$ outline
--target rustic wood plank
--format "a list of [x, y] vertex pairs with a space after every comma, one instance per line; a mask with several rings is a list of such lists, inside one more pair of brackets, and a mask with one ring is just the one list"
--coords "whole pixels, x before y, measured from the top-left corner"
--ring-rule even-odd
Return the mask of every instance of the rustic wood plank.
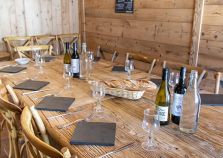
[[52, 30], [52, 34], [62, 34], [62, 23], [61, 8], [61, 0], [53, 0], [52, 7], [52, 23], [53, 27]]
[[192, 36], [192, 41], [191, 46], [190, 57], [189, 61], [191, 65], [197, 66], [198, 62], [199, 50], [201, 34], [202, 26], [203, 17], [204, 7], [204, 0], [196, 0], [195, 3], [195, 9], [193, 25]]
[[[194, 0], [183, 1], [181, 0], [155, 0], [157, 1], [151, 0], [138, 0], [134, 2], [134, 4], [135, 8], [139, 9], [144, 8], [157, 8], [168, 9], [172, 9], [176, 8], [180, 9], [184, 8], [183, 9], [187, 8], [188, 9], [193, 9], [194, 7]], [[100, 0], [100, 3], [97, 2], [99, 1], [86, 0], [86, 7], [87, 9], [92, 8], [98, 8], [100, 9], [105, 8], [103, 9], [112, 8], [110, 7], [115, 8], [115, 4], [114, 1], [108, 0]]]
[[193, 20], [193, 9], [139, 9], [134, 12], [134, 14], [119, 14], [114, 12], [114, 9], [91, 9], [91, 8], [86, 10], [86, 16], [91, 17], [111, 18], [129, 19], [129, 20], [133, 19], [147, 20], [158, 21], [162, 21], [169, 22], [167, 21], [174, 22], [182, 22], [191, 23]]

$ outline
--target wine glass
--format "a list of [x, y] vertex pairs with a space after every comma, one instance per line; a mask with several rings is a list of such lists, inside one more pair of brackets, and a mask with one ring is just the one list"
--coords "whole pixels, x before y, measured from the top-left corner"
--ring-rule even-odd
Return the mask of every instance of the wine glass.
[[154, 140], [154, 133], [158, 131], [160, 127], [160, 124], [157, 113], [151, 110], [152, 109], [147, 109], [145, 110], [144, 111], [144, 116], [142, 124], [142, 128], [147, 132], [148, 132], [148, 137], [147, 141], [142, 143], [142, 148], [147, 151], [155, 150], [157, 147], [157, 145]]
[[42, 73], [40, 74], [44, 73], [43, 66], [44, 62], [45, 64], [45, 59], [41, 54], [39, 57], [39, 73]]
[[91, 85], [92, 92], [92, 96], [97, 100], [96, 102], [96, 106], [90, 116], [86, 118], [86, 121], [91, 122], [114, 122], [114, 116], [110, 114], [110, 112], [102, 107], [101, 99], [104, 97], [105, 97], [105, 87], [104, 83], [103, 83], [99, 81], [95, 81], [93, 82], [92, 83], [92, 87]]
[[72, 76], [71, 67], [69, 65], [65, 65], [67, 66], [64, 66], [63, 77], [65, 80], [66, 81], [64, 89], [65, 88], [66, 89], [70, 89], [71, 87], [71, 85], [70, 80]]
[[134, 61], [130, 60], [126, 60], [125, 67], [125, 71], [127, 71], [127, 79], [131, 80], [131, 72], [134, 71]]
[[177, 83], [178, 85], [179, 79], [179, 73], [170, 72], [172, 73], [170, 73], [169, 81], [169, 85], [171, 89], [171, 95], [173, 92], [174, 88], [176, 85]]

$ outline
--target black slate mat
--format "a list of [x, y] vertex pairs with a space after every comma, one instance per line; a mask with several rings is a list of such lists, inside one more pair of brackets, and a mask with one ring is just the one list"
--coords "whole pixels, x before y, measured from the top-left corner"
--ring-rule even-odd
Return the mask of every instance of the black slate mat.
[[46, 97], [41, 101], [40, 101], [38, 105], [35, 106], [36, 109], [40, 110], [53, 111], [66, 112], [70, 106], [75, 100], [75, 98], [62, 97], [58, 97], [48, 96], [50, 97]]
[[123, 66], [113, 66], [112, 71], [119, 72], [125, 72], [125, 67]]
[[12, 66], [7, 66], [9, 67], [5, 67], [1, 69], [0, 68], [0, 72], [11, 73], [17, 73], [26, 69], [28, 69], [26, 67]]
[[162, 81], [161, 79], [152, 79], [150, 80], [158, 86], [160, 86]]
[[94, 122], [90, 122], [82, 121], [77, 123], [77, 126], [71, 139], [70, 143], [73, 145], [93, 145], [110, 146], [114, 146], [115, 142], [116, 126], [116, 124], [114, 123], [108, 123]]
[[25, 81], [13, 87], [15, 89], [29, 90], [33, 91], [37, 91], [42, 88], [49, 84], [49, 82], [43, 81], [28, 80]]
[[100, 57], [94, 57], [94, 62], [96, 62], [100, 60]]
[[201, 103], [205, 105], [221, 106], [223, 106], [223, 94], [200, 94], [201, 98]]
[[44, 58], [45, 62], [49, 62], [55, 59], [57, 57], [53, 56], [45, 56]]

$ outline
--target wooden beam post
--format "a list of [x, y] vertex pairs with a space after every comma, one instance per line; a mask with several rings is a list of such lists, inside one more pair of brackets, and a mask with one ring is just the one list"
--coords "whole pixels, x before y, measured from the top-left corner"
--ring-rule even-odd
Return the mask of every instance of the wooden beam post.
[[79, 22], [80, 20], [79, 25], [79, 32], [81, 36], [81, 41], [82, 43], [86, 43], [86, 27], [85, 12], [85, 0], [79, 0], [79, 16], [80, 14], [79, 18]]
[[204, 4], [205, 0], [195, 0], [195, 9], [193, 25], [192, 36], [192, 41], [191, 45], [190, 56], [189, 63], [192, 65], [197, 66], [198, 62], [199, 52], [200, 42], [202, 27], [203, 16], [204, 8]]

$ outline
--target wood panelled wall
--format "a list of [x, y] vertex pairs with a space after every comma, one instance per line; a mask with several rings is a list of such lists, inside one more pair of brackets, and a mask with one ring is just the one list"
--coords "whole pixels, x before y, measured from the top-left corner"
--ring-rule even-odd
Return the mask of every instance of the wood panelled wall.
[[135, 10], [134, 14], [129, 14], [115, 13], [115, 0], [85, 0], [86, 12], [86, 24], [87, 40], [89, 48], [95, 49], [99, 44], [103, 47], [108, 47], [123, 53], [130, 51], [152, 54], [162, 58], [174, 61], [179, 61], [185, 63], [189, 63], [189, 56], [191, 41], [191, 36], [193, 19], [194, 9], [194, 0], [135, 0]]
[[203, 28], [200, 48], [199, 59], [199, 65], [205, 67], [209, 69], [221, 71], [223, 72], [223, 0], [206, 0], [204, 12]]
[[[46, 34], [52, 34], [71, 33], [78, 32], [79, 25], [78, 8], [78, 0], [0, 0], [0, 38], [7, 36], [16, 36], [16, 35], [20, 36]], [[0, 50], [2, 50], [4, 46], [0, 39]]]

